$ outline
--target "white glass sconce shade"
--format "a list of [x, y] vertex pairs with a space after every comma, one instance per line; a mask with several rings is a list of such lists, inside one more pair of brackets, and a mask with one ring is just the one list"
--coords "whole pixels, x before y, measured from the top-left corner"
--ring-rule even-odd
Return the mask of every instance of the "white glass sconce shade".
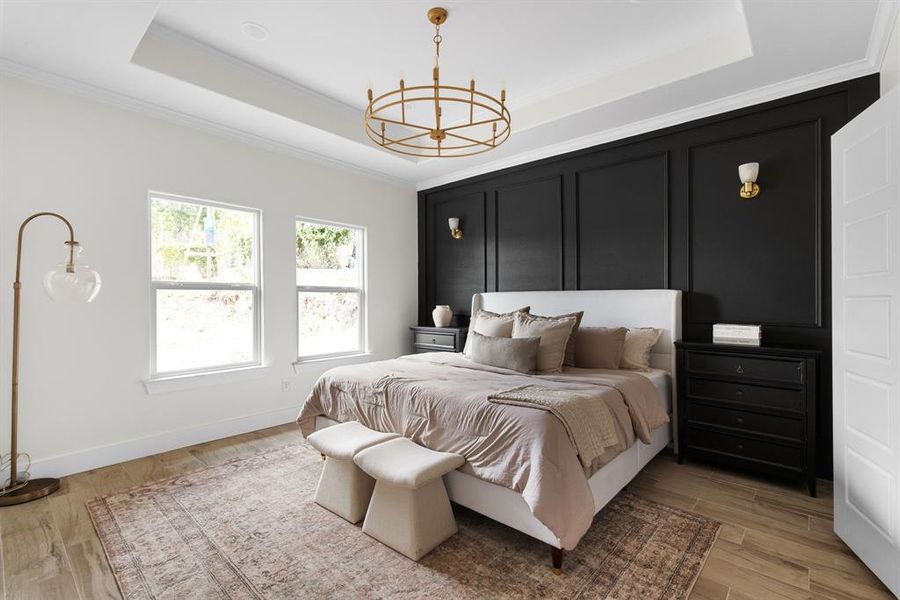
[[759, 169], [759, 162], [754, 162], [752, 163], [747, 163], [739, 165], [739, 176], [742, 183], [750, 182], [754, 183], [757, 181]]

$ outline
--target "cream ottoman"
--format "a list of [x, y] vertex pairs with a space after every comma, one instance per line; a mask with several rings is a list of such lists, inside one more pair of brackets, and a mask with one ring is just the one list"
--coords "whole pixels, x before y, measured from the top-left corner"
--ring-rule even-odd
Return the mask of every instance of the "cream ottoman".
[[363, 532], [416, 561], [458, 531], [448, 496], [442, 478], [444, 474], [463, 465], [465, 461], [461, 455], [433, 451], [418, 445], [406, 438], [397, 438], [361, 451], [355, 455], [354, 461], [364, 471], [376, 479], [375, 489], [363, 525]]
[[316, 491], [315, 502], [352, 523], [357, 523], [364, 517], [376, 482], [354, 464], [353, 458], [356, 453], [362, 450], [397, 437], [395, 433], [383, 433], [372, 430], [356, 422], [346, 422], [317, 431], [308, 436], [307, 441], [326, 458]]

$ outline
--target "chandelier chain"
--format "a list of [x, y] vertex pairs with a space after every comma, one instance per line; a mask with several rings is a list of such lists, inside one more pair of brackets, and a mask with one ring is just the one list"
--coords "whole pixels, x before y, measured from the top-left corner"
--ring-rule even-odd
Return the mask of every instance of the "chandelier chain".
[[442, 41], [442, 37], [440, 33], [440, 25], [435, 25], [435, 34], [433, 38], [435, 45], [435, 66], [437, 67], [439, 62], [440, 54], [440, 45]]

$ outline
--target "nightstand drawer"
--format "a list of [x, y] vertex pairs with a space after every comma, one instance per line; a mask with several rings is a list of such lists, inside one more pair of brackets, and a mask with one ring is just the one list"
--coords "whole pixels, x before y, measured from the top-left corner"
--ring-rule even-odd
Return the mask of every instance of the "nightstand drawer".
[[415, 345], [436, 346], [445, 347], [451, 349], [455, 348], [455, 337], [453, 334], [435, 333], [428, 333], [416, 332], [414, 340]]
[[732, 405], [739, 404], [780, 409], [801, 412], [805, 407], [805, 396], [803, 391], [705, 379], [694, 377], [690, 377], [687, 383], [687, 392], [688, 396], [714, 402], [719, 401]]
[[691, 372], [763, 380], [800, 384], [804, 383], [803, 361], [791, 359], [777, 359], [748, 357], [724, 354], [710, 354], [698, 352], [688, 353], [687, 370]]
[[688, 433], [688, 447], [692, 449], [770, 463], [795, 468], [800, 470], [804, 463], [804, 450], [802, 446], [785, 445], [747, 438], [725, 433], [721, 433], [696, 427], [690, 425]]
[[784, 437], [800, 441], [804, 440], [804, 423], [802, 419], [763, 414], [747, 411], [730, 409], [702, 404], [695, 402], [689, 406], [688, 423], [700, 423], [708, 425], [731, 428], [759, 434]]

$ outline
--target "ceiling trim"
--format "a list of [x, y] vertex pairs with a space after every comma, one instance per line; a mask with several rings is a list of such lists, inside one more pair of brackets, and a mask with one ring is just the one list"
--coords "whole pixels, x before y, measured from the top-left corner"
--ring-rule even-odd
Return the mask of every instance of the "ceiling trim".
[[769, 85], [632, 123], [509, 157], [467, 169], [417, 182], [416, 189], [421, 191], [510, 167], [673, 126], [714, 115], [755, 105], [859, 77], [879, 72], [887, 50], [892, 30], [900, 12], [900, 3], [889, 0], [879, 0], [864, 58], [856, 61]]
[[759, 104], [874, 73], [878, 71], [867, 58], [847, 64], [747, 91], [614, 128], [605, 130], [549, 146], [522, 153], [467, 169], [417, 182], [416, 189], [420, 191], [491, 172], [646, 133]]
[[178, 44], [188, 45], [201, 52], [209, 54], [217, 59], [243, 69], [247, 69], [261, 77], [291, 89], [301, 95], [307, 95], [326, 105], [338, 110], [350, 113], [361, 114], [363, 109], [348, 104], [297, 82], [276, 72], [268, 70], [182, 33], [166, 25], [153, 21], [147, 29], [145, 36]]
[[880, 0], [876, 12], [872, 29], [868, 43], [866, 56], [872, 66], [880, 71], [890, 40], [893, 27], [900, 26], [897, 22], [900, 11], [900, 3], [887, 0]]
[[39, 85], [129, 110], [151, 117], [161, 119], [232, 140], [242, 142], [257, 148], [276, 152], [318, 164], [365, 176], [396, 185], [407, 187], [411, 186], [411, 181], [298, 147], [226, 125], [152, 103], [90, 84], [29, 66], [4, 58], [0, 58], [0, 74], [6, 74]]

